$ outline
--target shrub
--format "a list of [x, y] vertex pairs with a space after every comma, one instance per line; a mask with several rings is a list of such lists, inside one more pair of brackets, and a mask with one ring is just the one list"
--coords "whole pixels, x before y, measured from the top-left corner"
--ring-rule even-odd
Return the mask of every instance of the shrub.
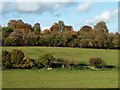
[[24, 54], [22, 50], [17, 49], [13, 49], [11, 53], [11, 62], [14, 64], [20, 64], [22, 61], [24, 57]]
[[3, 50], [2, 53], [2, 67], [5, 68], [11, 68], [12, 67], [11, 62], [11, 53], [6, 50]]
[[46, 67], [51, 67], [52, 62], [56, 60], [55, 59], [52, 54], [48, 53], [42, 56], [38, 59], [38, 66], [39, 68]]
[[10, 61], [11, 57], [11, 53], [6, 50], [3, 50], [2, 53], [2, 61]]
[[101, 58], [90, 58], [89, 60], [89, 64], [94, 67], [97, 68], [99, 68], [103, 66], [104, 62]]
[[22, 64], [21, 68], [25, 68], [30, 69], [34, 67], [35, 67], [35, 61], [34, 60], [29, 58], [30, 57], [26, 57], [26, 58], [22, 63]]
[[20, 64], [12, 64], [13, 68], [16, 69], [21, 68], [22, 65]]
[[69, 68], [78, 66], [79, 62], [75, 59], [73, 58], [68, 59], [70, 60], [66, 60], [62, 63], [66, 66], [65, 67]]

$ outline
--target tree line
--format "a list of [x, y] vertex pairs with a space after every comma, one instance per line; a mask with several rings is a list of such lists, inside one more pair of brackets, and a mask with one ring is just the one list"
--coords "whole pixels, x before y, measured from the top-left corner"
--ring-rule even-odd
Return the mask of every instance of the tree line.
[[120, 43], [119, 38], [120, 40], [120, 35], [118, 32], [114, 33], [110, 32], [109, 31], [107, 27], [105, 22], [103, 21], [98, 22], [93, 28], [90, 26], [85, 25], [78, 31], [73, 30], [73, 27], [71, 26], [65, 25], [63, 21], [58, 21], [58, 22], [53, 24], [50, 28], [50, 29], [41, 30], [40, 23], [35, 23], [33, 27], [29, 24], [27, 23], [25, 23], [21, 20], [10, 20], [7, 27], [1, 27], [2, 35], [2, 46], [50, 46], [67, 47], [72, 47], [89, 48], [104, 48], [115, 49], [119, 49], [120, 47]]

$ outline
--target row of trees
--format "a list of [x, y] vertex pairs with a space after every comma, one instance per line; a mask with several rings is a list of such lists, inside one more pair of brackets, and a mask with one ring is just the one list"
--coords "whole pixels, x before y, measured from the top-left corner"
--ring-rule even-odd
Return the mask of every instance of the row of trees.
[[88, 26], [86, 25], [79, 29], [81, 30], [77, 31], [74, 31], [72, 26], [69, 26], [65, 25], [63, 21], [59, 21], [50, 27], [50, 31], [49, 29], [41, 30], [40, 25], [39, 23], [36, 23], [33, 27], [29, 24], [24, 23], [22, 20], [10, 20], [8, 24], [8, 27], [2, 27], [2, 45], [5, 46], [51, 46], [68, 47], [74, 47], [91, 48], [114, 48], [119, 49], [120, 47], [120, 43], [119, 38], [120, 40], [120, 35], [117, 31], [114, 35], [114, 33], [109, 33], [109, 31], [107, 27], [105, 22], [103, 21], [97, 23], [93, 28], [90, 26]]

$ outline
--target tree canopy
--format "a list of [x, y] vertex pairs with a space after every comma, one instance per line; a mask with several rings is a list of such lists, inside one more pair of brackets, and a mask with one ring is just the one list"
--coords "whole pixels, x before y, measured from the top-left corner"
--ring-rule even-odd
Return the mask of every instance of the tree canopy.
[[114, 33], [110, 32], [110, 34], [108, 28], [105, 22], [103, 21], [101, 21], [96, 24], [95, 24], [93, 28], [90, 26], [85, 25], [81, 27], [78, 31], [73, 29], [73, 26], [70, 25], [66, 25], [63, 21], [58, 21], [58, 22], [53, 24], [49, 29], [41, 30], [41, 28], [40, 23], [35, 23], [33, 26], [27, 23], [25, 23], [21, 20], [10, 20], [7, 27], [1, 27], [2, 29], [2, 45], [5, 46], [50, 46], [67, 47], [74, 47], [91, 48], [112, 48], [119, 49], [120, 47], [120, 35], [118, 32]]

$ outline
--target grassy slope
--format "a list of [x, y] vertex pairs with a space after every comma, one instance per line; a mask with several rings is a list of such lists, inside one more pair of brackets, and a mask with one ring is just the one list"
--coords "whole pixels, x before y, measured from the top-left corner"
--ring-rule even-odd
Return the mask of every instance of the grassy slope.
[[[23, 70], [10, 70], [6, 71], [3, 71], [3, 78], [2, 76], [3, 81], [2, 86], [3, 84], [3, 88], [11, 87], [15, 87], [17, 88], [21, 87], [32, 88], [30, 87], [37, 88], [63, 88], [67, 87], [74, 88], [103, 88], [108, 87], [106, 88], [118, 87], [118, 72], [117, 70], [113, 71], [99, 71], [81, 70], [73, 70], [69, 71], [63, 70], [64, 71], [58, 70], [49, 70], [51, 71], [43, 70], [27, 70], [29, 71]], [[2, 49], [11, 50], [14, 48], [21, 49], [25, 52], [26, 57], [27, 56], [29, 56], [36, 59], [45, 53], [50, 52], [54, 53], [55, 58], [56, 57], [60, 57], [68, 60], [73, 59], [77, 60], [84, 63], [88, 63], [89, 58], [92, 57], [101, 57], [105, 61], [107, 65], [112, 65], [117, 66], [118, 64], [118, 50], [114, 50], [94, 49], [88, 49], [72, 48], [68, 48], [50, 47], [5, 47]]]
[[1, 49], [5, 50], [5, 49], [10, 51], [14, 48], [14, 49], [18, 48], [16, 49], [22, 49], [24, 51], [25, 55], [30, 57], [31, 58], [37, 59], [42, 55], [48, 52], [53, 53], [55, 57], [63, 58], [64, 59], [69, 60], [71, 59], [79, 61], [82, 63], [84, 63], [88, 64], [88, 62], [89, 58], [94, 57], [99, 57], [103, 59], [106, 63], [107, 65], [111, 65], [118, 66], [118, 50], [101, 49], [91, 49], [75, 48], [67, 48], [53, 47], [5, 47]]

